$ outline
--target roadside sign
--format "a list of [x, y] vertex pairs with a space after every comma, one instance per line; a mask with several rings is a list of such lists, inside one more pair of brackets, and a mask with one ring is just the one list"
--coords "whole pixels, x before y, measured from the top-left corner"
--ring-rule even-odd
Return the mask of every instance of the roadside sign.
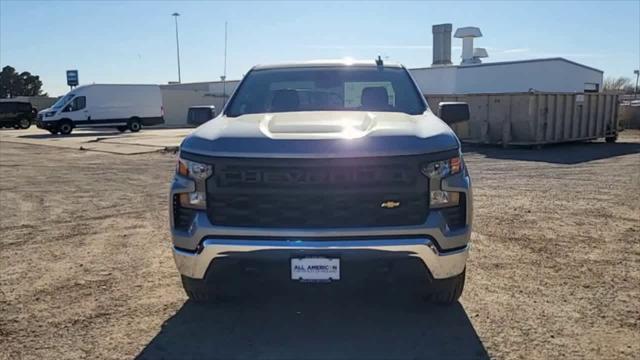
[[67, 84], [70, 86], [77, 86], [79, 82], [78, 71], [79, 70], [67, 70], [66, 73], [67, 80]]

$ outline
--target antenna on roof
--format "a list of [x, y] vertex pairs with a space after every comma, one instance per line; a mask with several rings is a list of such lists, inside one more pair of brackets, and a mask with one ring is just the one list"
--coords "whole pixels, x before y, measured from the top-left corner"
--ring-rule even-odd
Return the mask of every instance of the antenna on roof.
[[375, 61], [377, 66], [381, 66], [385, 65], [383, 63], [383, 61], [380, 55], [379, 55], [377, 59]]

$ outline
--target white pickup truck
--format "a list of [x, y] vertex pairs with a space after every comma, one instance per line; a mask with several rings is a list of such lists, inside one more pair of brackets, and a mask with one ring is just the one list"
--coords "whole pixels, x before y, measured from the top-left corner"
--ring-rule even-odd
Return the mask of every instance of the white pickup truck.
[[418, 273], [420, 287], [433, 302], [455, 303], [463, 291], [472, 220], [471, 181], [462, 156], [460, 142], [446, 123], [466, 120], [469, 116], [468, 105], [459, 103], [442, 104], [439, 118], [432, 112], [410, 74], [403, 66], [378, 62], [322, 62], [256, 66], [246, 75], [224, 109], [218, 117], [202, 125], [183, 141], [170, 194], [170, 220], [174, 256], [186, 293], [194, 300], [208, 300], [224, 290], [218, 282], [254, 261], [259, 273], [275, 273], [275, 281], [325, 282], [329, 285], [360, 277], [363, 269], [389, 263], [407, 264]]

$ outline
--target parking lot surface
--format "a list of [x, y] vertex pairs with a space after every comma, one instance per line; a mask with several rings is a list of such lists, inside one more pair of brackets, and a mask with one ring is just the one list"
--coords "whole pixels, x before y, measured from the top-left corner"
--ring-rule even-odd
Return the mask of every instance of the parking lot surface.
[[173, 129], [157, 128], [146, 128], [136, 133], [127, 131], [122, 133], [114, 129], [90, 128], [75, 129], [70, 135], [53, 135], [46, 131], [33, 126], [26, 130], [0, 130], [0, 141], [6, 142], [27, 144], [56, 147], [70, 149], [104, 152], [125, 155], [130, 155], [172, 150], [178, 147], [183, 138], [194, 129], [188, 128]]
[[[636, 358], [640, 351], [640, 132], [626, 131], [617, 144], [592, 143], [551, 146], [539, 150], [465, 146], [465, 157], [474, 182], [475, 212], [472, 254], [467, 269], [467, 285], [459, 304], [447, 308], [427, 304], [402, 285], [372, 278], [354, 289], [323, 284], [272, 283], [259, 281], [242, 296], [222, 299], [219, 303], [199, 305], [186, 300], [171, 256], [168, 223], [167, 192], [175, 165], [174, 153], [156, 152], [125, 156], [95, 151], [78, 151], [72, 147], [45, 147], [7, 141], [3, 130], [0, 141], [0, 359], [164, 358], [325, 359], [424, 359], [513, 358], [524, 359], [571, 358]], [[115, 136], [119, 141], [155, 141], [155, 130], [144, 130], [138, 135]], [[78, 131], [78, 141], [102, 135], [84, 136]]]

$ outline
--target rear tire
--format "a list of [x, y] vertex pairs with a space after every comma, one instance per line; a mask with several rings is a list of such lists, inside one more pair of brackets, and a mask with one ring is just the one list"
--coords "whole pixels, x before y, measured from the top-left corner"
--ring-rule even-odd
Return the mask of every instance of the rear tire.
[[30, 120], [26, 118], [23, 118], [18, 121], [18, 124], [21, 129], [27, 129], [31, 126], [31, 122]]
[[445, 305], [450, 305], [458, 301], [458, 300], [462, 294], [464, 288], [466, 268], [462, 273], [453, 277], [445, 279], [434, 279], [431, 284], [431, 288], [427, 300], [433, 303]]
[[200, 279], [196, 279], [181, 275], [182, 284], [186, 294], [189, 298], [191, 300], [195, 302], [204, 303], [213, 301], [216, 298], [214, 289], [210, 287], [206, 284], [205, 280]]
[[128, 127], [131, 132], [139, 132], [142, 126], [139, 119], [131, 119], [129, 122]]
[[63, 121], [62, 121], [59, 126], [59, 132], [64, 135], [67, 135], [71, 133], [73, 129], [73, 124], [71, 121], [67, 120]]
[[617, 141], [618, 137], [617, 133], [616, 135], [607, 137], [605, 137], [605, 141], [608, 143], [615, 143]]
[[124, 132], [126, 131], [128, 127], [126, 126], [118, 126], [116, 129], [120, 132]]

